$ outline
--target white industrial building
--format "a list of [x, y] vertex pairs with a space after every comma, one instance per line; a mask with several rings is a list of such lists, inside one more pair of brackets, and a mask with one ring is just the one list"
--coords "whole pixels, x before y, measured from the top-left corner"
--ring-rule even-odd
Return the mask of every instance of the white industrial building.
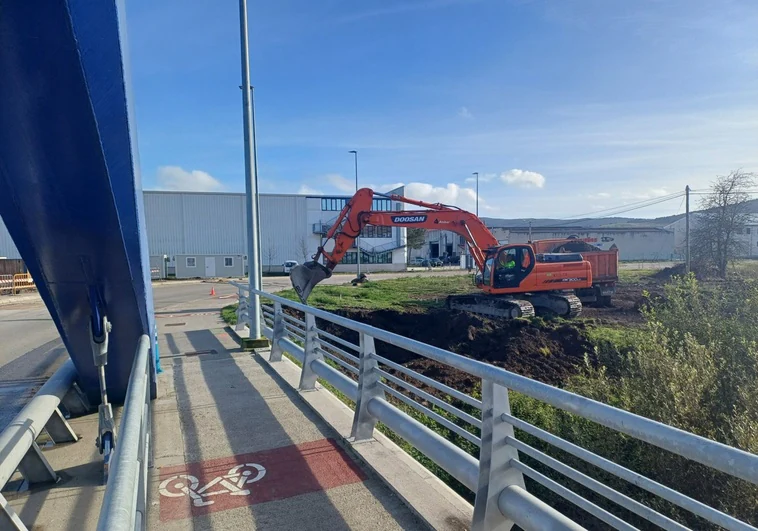
[[[744, 258], [758, 258], [758, 216], [752, 215], [741, 233], [735, 236], [735, 240], [743, 242]], [[686, 221], [684, 217], [665, 227], [674, 234], [674, 250], [677, 256], [684, 257], [685, 253], [686, 225]], [[690, 218], [690, 229], [693, 230], [699, 222], [697, 213], [693, 213]]]
[[[558, 227], [490, 227], [491, 231], [500, 244], [515, 243], [523, 243], [533, 240], [555, 239], [576, 237], [607, 251], [612, 246], [618, 247], [620, 259], [632, 261], [645, 260], [669, 260], [682, 258], [675, 248], [675, 233], [671, 227], [661, 228], [587, 228], [567, 226]], [[460, 236], [449, 231], [427, 231], [424, 244], [421, 249], [411, 250], [411, 258], [421, 257], [426, 258], [445, 258], [452, 254], [455, 261], [457, 255], [465, 254], [464, 239]], [[756, 240], [758, 240], [758, 231], [754, 231]], [[758, 251], [754, 243], [752, 248]]]
[[[150, 261], [155, 276], [175, 275], [179, 278], [210, 277], [238, 277], [245, 275], [247, 255], [245, 193], [224, 193], [145, 191], [144, 199]], [[311, 259], [326, 232], [350, 197], [346, 196], [320, 196], [285, 194], [260, 194], [261, 260], [264, 272], [281, 272], [284, 261], [295, 260], [301, 263]], [[405, 228], [365, 227], [361, 240], [361, 270], [365, 272], [405, 270], [406, 265]], [[0, 257], [21, 258], [4, 225], [0, 219]], [[356, 271], [357, 252], [357, 248], [348, 252], [336, 271]], [[382, 198], [375, 198], [374, 210], [402, 210], [404, 205]], [[392, 192], [402, 195], [402, 188]]]

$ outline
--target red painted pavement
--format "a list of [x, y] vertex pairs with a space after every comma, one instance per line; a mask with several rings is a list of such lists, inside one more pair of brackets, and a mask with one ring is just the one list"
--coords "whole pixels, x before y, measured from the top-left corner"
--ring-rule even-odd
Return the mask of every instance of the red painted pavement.
[[345, 452], [331, 439], [323, 439], [302, 444], [179, 466], [161, 468], [159, 492], [161, 521], [180, 519], [276, 500], [364, 481], [365, 475]]

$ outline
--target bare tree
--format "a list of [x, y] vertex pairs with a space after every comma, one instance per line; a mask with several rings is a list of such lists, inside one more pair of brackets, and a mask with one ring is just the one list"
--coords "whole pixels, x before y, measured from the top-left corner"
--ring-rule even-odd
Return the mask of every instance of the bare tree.
[[713, 270], [722, 278], [726, 277], [727, 267], [734, 260], [747, 254], [748, 250], [746, 242], [737, 236], [744, 233], [747, 225], [750, 220], [749, 191], [755, 184], [756, 174], [736, 170], [725, 176], [719, 176], [712, 185], [710, 193], [704, 196], [700, 204], [701, 212], [697, 213], [691, 235], [691, 252], [693, 264], [700, 270]]
[[[426, 230], [419, 228], [408, 228], [406, 235], [406, 240], [408, 249], [416, 250], [422, 248], [425, 241], [425, 236]], [[408, 264], [410, 264], [411, 258], [411, 253], [408, 251], [407, 256]]]
[[309, 259], [308, 245], [305, 236], [301, 235], [297, 243], [297, 247], [298, 257], [302, 259], [301, 263], [305, 263]]
[[272, 266], [274, 261], [277, 256], [277, 250], [275, 240], [270, 237], [267, 241], [265, 252], [268, 265], [268, 273], [270, 274], [272, 270]]

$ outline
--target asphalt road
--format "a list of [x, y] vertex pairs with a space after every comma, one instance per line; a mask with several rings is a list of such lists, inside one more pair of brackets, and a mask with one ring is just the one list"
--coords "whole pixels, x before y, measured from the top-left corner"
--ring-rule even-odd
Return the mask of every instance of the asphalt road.
[[[11, 301], [6, 298], [0, 308], [0, 382], [28, 378], [48, 378], [67, 357], [56, 328], [45, 306], [37, 296], [19, 298], [21, 303], [4, 304]], [[203, 300], [208, 299], [211, 286], [215, 289], [216, 297], [229, 297], [232, 303], [237, 290], [225, 282], [169, 282], [155, 284], [153, 291], [156, 316], [169, 315], [173, 307], [193, 302], [197, 312], [204, 310]], [[382, 273], [370, 274], [372, 281], [412, 275], [443, 275], [460, 274], [461, 270], [435, 270], [416, 272]], [[265, 277], [263, 286], [266, 291], [274, 292], [291, 288], [289, 277]], [[338, 275], [325, 279], [324, 284], [339, 284], [349, 282], [353, 275]], [[208, 310], [217, 311], [214, 307]]]

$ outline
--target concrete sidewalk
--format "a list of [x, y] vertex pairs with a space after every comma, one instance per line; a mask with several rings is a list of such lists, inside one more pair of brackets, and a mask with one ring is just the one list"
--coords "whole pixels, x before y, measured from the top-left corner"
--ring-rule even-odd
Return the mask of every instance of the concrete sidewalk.
[[[228, 331], [206, 317], [182, 317], [183, 324], [162, 335], [160, 348], [164, 370], [161, 387], [166, 391], [153, 403], [155, 438], [150, 527], [161, 531], [215, 529], [417, 529], [425, 527], [397, 497], [374, 475], [360, 466], [350, 451], [342, 446], [339, 435], [330, 428], [254, 354], [241, 351]], [[162, 327], [168, 331], [174, 323], [169, 320]]]
[[[346, 447], [340, 437], [265, 363], [253, 353], [242, 351], [218, 317], [204, 313], [186, 314], [161, 320], [160, 350], [164, 372], [159, 376], [159, 397], [153, 403], [154, 466], [151, 471], [149, 528], [161, 531], [263, 529], [269, 530], [420, 529], [428, 528], [372, 471], [360, 464], [352, 450]], [[97, 429], [96, 414], [71, 421], [75, 431], [83, 438], [79, 442], [48, 448], [44, 453], [63, 479], [57, 484], [17, 493], [4, 491], [7, 500], [29, 528], [42, 531], [95, 529], [104, 490], [99, 483], [101, 462], [93, 443]], [[227, 301], [214, 301], [219, 307]], [[22, 483], [15, 481], [10, 490]]]

